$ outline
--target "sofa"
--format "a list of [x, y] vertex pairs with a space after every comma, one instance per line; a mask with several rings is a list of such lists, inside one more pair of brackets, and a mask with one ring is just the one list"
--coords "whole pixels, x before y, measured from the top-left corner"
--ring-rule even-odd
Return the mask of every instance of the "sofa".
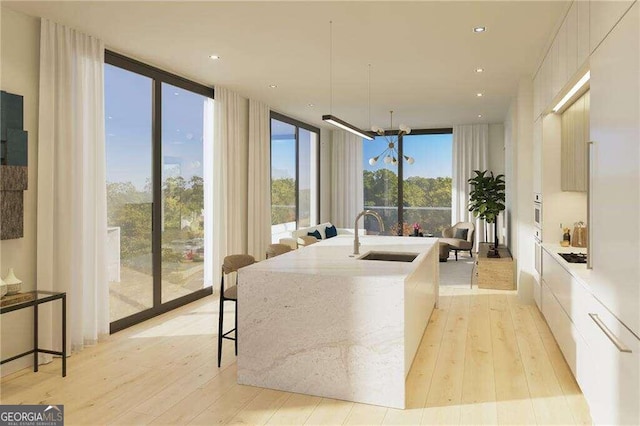
[[[303, 239], [300, 237], [307, 237], [309, 232], [313, 232], [317, 230], [320, 234], [322, 238], [320, 239], [326, 239], [326, 235], [325, 228], [333, 225], [329, 221], [324, 223], [313, 226], [302, 228], [296, 230], [291, 232], [291, 238], [297, 241], [298, 246], [304, 246], [314, 242], [316, 242], [311, 239]], [[336, 228], [338, 236], [343, 235], [355, 235], [354, 229], [344, 228]], [[366, 235], [365, 229], [359, 229], [359, 235]]]

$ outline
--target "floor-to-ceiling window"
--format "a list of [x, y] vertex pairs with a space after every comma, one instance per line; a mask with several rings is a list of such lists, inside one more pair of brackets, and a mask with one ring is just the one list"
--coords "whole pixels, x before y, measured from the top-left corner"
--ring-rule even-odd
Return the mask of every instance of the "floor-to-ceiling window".
[[111, 52], [105, 52], [105, 117], [107, 177], [111, 330], [115, 331], [211, 293], [211, 282], [205, 282], [205, 260], [208, 254], [205, 242], [205, 218], [205, 193], [210, 184], [205, 178], [212, 144], [213, 90]]
[[272, 242], [278, 242], [280, 238], [287, 237], [292, 230], [317, 224], [319, 219], [319, 129], [277, 113], [271, 112], [271, 204]]
[[[374, 141], [363, 141], [363, 164], [364, 204], [366, 208], [377, 211], [384, 219], [386, 235], [406, 235], [413, 230], [413, 225], [417, 223], [425, 234], [439, 235], [443, 228], [451, 225], [452, 157], [452, 129], [435, 129], [433, 130], [415, 130], [408, 135], [390, 137], [396, 141], [396, 147], [403, 155], [414, 159], [413, 165], [404, 160], [395, 165], [385, 162], [383, 157], [372, 166], [369, 162], [370, 158], [378, 156], [388, 145], [389, 141], [384, 137], [376, 137]], [[364, 222], [367, 229], [377, 229], [376, 219], [367, 217]]]

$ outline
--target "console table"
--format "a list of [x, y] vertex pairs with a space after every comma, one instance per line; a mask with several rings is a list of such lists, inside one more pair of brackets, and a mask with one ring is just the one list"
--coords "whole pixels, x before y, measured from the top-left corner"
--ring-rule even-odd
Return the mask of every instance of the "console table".
[[481, 288], [492, 289], [511, 290], [515, 289], [514, 282], [514, 263], [510, 251], [504, 246], [499, 246], [498, 249], [500, 256], [499, 258], [490, 258], [486, 256], [490, 245], [489, 243], [480, 243], [477, 261], [478, 287]]
[[[34, 354], [34, 372], [38, 372], [38, 353], [45, 353], [62, 357], [62, 376], [66, 378], [66, 293], [62, 292], [39, 291], [34, 291], [5, 296], [0, 301], [0, 315], [22, 309], [32, 307], [34, 308], [34, 330], [33, 349], [0, 361], [0, 365], [31, 354]], [[56, 301], [54, 300], [61, 300], [62, 306], [62, 352], [45, 349], [38, 348], [38, 308], [40, 304]]]

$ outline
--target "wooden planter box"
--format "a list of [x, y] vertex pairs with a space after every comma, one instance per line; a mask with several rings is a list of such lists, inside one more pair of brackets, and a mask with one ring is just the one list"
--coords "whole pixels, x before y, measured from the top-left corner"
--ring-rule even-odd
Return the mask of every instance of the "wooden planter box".
[[488, 258], [487, 254], [490, 244], [488, 243], [481, 243], [479, 249], [477, 261], [478, 285], [479, 288], [492, 289], [511, 290], [515, 290], [514, 275], [514, 263], [510, 252], [505, 246], [499, 246], [500, 258]]

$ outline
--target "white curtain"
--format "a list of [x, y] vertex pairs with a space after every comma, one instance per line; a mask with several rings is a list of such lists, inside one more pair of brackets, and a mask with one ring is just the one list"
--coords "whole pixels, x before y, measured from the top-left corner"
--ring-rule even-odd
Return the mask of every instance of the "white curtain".
[[[109, 293], [107, 277], [107, 238], [103, 83], [104, 45], [102, 41], [44, 19], [41, 24], [39, 113], [37, 241], [37, 289], [67, 292], [68, 350], [77, 351], [85, 345], [96, 343], [100, 337], [109, 333]], [[41, 325], [52, 324], [54, 328], [43, 333], [43, 344], [59, 345], [60, 316], [58, 312], [53, 313], [52, 322], [39, 321]]]
[[243, 99], [237, 94], [223, 87], [215, 86], [214, 137], [214, 150], [213, 154], [214, 172], [214, 198], [213, 202], [214, 234], [213, 273], [214, 285], [220, 281], [221, 267], [224, 257], [231, 254], [242, 254], [247, 252], [247, 164], [247, 145], [241, 130], [247, 124], [242, 118], [242, 106]]
[[484, 221], [474, 218], [473, 214], [468, 211], [470, 186], [468, 179], [474, 176], [473, 170], [487, 170], [488, 164], [488, 124], [478, 124], [476, 125], [458, 125], [453, 127], [453, 164], [452, 195], [452, 224], [459, 222], [473, 222], [476, 228], [475, 239], [477, 249], [478, 243], [485, 240], [485, 226]]
[[253, 100], [249, 100], [249, 139], [248, 156], [249, 160], [248, 193], [248, 232], [247, 236], [248, 254], [252, 255], [258, 260], [264, 259], [266, 250], [271, 241], [270, 156], [270, 109], [266, 104]]
[[336, 227], [345, 228], [353, 228], [355, 216], [363, 210], [363, 155], [362, 138], [350, 133], [340, 130], [332, 130], [331, 160], [331, 221]]

